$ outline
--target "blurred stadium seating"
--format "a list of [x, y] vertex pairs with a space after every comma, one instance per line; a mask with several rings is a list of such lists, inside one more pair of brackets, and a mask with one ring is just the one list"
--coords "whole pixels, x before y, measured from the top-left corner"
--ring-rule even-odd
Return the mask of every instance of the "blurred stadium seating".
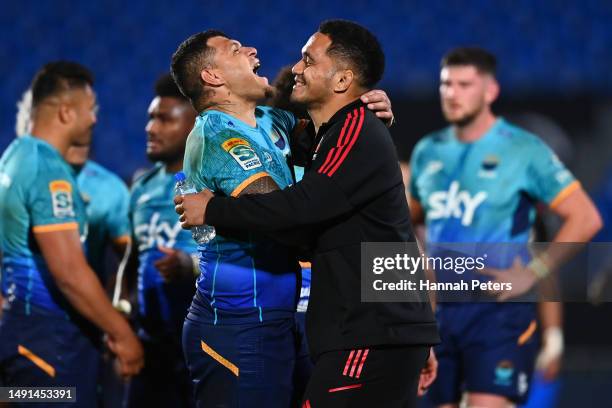
[[243, 42], [257, 46], [263, 65], [262, 72], [271, 79], [281, 66], [294, 62], [299, 56], [299, 49], [321, 20], [333, 17], [353, 19], [366, 25], [377, 33], [385, 47], [388, 64], [383, 84], [398, 100], [404, 98], [433, 98], [437, 87], [437, 69], [440, 56], [451, 47], [463, 44], [476, 44], [487, 47], [499, 55], [502, 65], [500, 74], [505, 96], [532, 95], [612, 94], [612, 25], [612, 3], [604, 1], [561, 2], [552, 0], [533, 2], [528, 0], [491, 2], [486, 0], [430, 2], [426, 1], [354, 1], [349, 4], [317, 0], [300, 3], [278, 1], [246, 2], [201, 1], [189, 0], [179, 2], [106, 0], [97, 2], [62, 0], [22, 1], [4, 0], [0, 17], [0, 61], [0, 76], [2, 83], [0, 90], [0, 148], [5, 148], [13, 136], [15, 103], [40, 65], [52, 59], [71, 58], [92, 67], [97, 77], [97, 87], [101, 108], [95, 142], [98, 160], [128, 178], [135, 169], [146, 164], [143, 152], [145, 113], [151, 94], [151, 84], [158, 75], [168, 69], [170, 55], [181, 41], [192, 33], [212, 27], [219, 28]]

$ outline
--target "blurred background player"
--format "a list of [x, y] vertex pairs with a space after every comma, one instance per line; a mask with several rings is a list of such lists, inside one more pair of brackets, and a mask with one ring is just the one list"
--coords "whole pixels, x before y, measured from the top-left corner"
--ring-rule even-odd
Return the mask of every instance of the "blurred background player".
[[86, 238], [86, 215], [74, 172], [65, 160], [69, 146], [89, 145], [96, 118], [96, 98], [92, 89], [93, 77], [86, 68], [76, 63], [62, 61], [46, 64], [36, 75], [31, 85], [33, 106], [31, 134], [16, 139], [4, 153], [0, 161], [1, 184], [0, 189], [1, 232], [3, 253], [2, 290], [7, 300], [0, 327], [0, 381], [3, 386], [76, 386], [78, 390], [77, 406], [95, 406], [100, 344], [97, 327], [106, 334], [108, 346], [117, 356], [121, 374], [128, 376], [137, 373], [142, 365], [142, 348], [125, 319], [114, 310], [94, 272], [87, 263], [82, 246]]
[[[118, 262], [124, 255], [130, 239], [129, 231], [128, 210], [129, 195], [127, 187], [123, 181], [116, 175], [89, 158], [91, 148], [91, 144], [79, 146], [74, 145], [69, 148], [65, 158], [74, 170], [81, 198], [84, 202], [87, 216], [87, 228], [85, 248], [86, 256], [89, 264], [98, 276], [103, 286], [110, 290], [113, 276], [108, 276], [110, 271], [116, 269]], [[99, 394], [103, 406], [113, 407], [120, 404], [124, 381], [118, 380], [111, 356], [104, 352], [102, 361]], [[31, 131], [32, 98], [32, 90], [28, 89], [17, 104], [16, 133], [18, 137], [26, 135]], [[111, 263], [108, 258], [110, 248], [116, 255], [115, 262]]]
[[[499, 86], [495, 78], [496, 62], [493, 55], [479, 48], [459, 48], [448, 53], [442, 60], [440, 94], [444, 116], [451, 126], [426, 137], [416, 146], [411, 159], [410, 195], [413, 223], [425, 223], [428, 244], [437, 242], [526, 243], [534, 220], [536, 202], [543, 202], [564, 221], [555, 238], [555, 242], [587, 242], [602, 225], [598, 213], [580, 185], [546, 145], [536, 137], [494, 116], [490, 107], [499, 94]], [[438, 306], [437, 316], [441, 331], [442, 344], [436, 348], [439, 364], [438, 377], [429, 394], [432, 401], [442, 407], [458, 406], [463, 389], [467, 392], [467, 406], [505, 407], [512, 402], [524, 402], [535, 359], [535, 304], [448, 303]], [[555, 260], [545, 254], [533, 259], [526, 268], [516, 263], [509, 278], [519, 278], [525, 291], [536, 281], [556, 268]]]
[[132, 242], [125, 274], [128, 282], [137, 276], [137, 306], [136, 318], [138, 334], [145, 348], [145, 368], [130, 381], [125, 403], [126, 407], [158, 406], [189, 407], [193, 405], [190, 382], [181, 347], [181, 335], [183, 322], [193, 295], [197, 269], [194, 265], [193, 257], [197, 257], [197, 245], [190, 232], [181, 228], [173, 204], [175, 173], [182, 170], [186, 139], [194, 124], [196, 113], [188, 100], [180, 92], [168, 73], [159, 78], [155, 85], [155, 95], [148, 109], [146, 153], [150, 161], [155, 163], [154, 167], [138, 178], [131, 188], [129, 214], [132, 227]]
[[[86, 253], [89, 264], [99, 276], [105, 287], [107, 283], [107, 273], [110, 266], [106, 262], [105, 255], [109, 243], [119, 259], [123, 257], [130, 238], [129, 231], [129, 222], [127, 218], [129, 195], [127, 187], [121, 178], [94, 161], [90, 159], [91, 144], [70, 146], [65, 158], [74, 170], [81, 197], [86, 206], [87, 220], [87, 232]], [[18, 137], [30, 134], [32, 124], [32, 92], [29, 88], [23, 94], [21, 100], [17, 103], [18, 108], [15, 131]]]

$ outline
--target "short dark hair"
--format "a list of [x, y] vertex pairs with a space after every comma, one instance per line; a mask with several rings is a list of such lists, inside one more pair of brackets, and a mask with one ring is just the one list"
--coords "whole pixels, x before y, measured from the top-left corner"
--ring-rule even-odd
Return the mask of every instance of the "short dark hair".
[[173, 78], [170, 73], [166, 73], [159, 77], [155, 84], [154, 91], [155, 89], [155, 95], [161, 97], [170, 97], [182, 100], [182, 101], [189, 102], [189, 100], [182, 94]]
[[75, 62], [62, 60], [48, 63], [43, 66], [36, 74], [33, 79], [31, 84], [32, 94], [32, 106], [35, 107], [47, 98], [74, 88], [82, 88], [88, 85], [93, 87], [94, 77], [91, 71], [84, 66]]
[[203, 83], [200, 77], [200, 73], [203, 68], [212, 63], [212, 59], [215, 50], [207, 45], [207, 41], [211, 38], [219, 36], [229, 38], [226, 34], [217, 30], [209, 30], [192, 35], [181, 43], [172, 56], [171, 65], [171, 74], [182, 94], [189, 98], [194, 105], [199, 101], [204, 94]]
[[449, 66], [474, 66], [478, 71], [495, 76], [497, 67], [496, 57], [491, 53], [484, 49], [479, 47], [460, 47], [452, 50], [445, 54], [441, 62], [441, 68]]
[[324, 21], [320, 25], [318, 31], [330, 37], [331, 43], [327, 51], [328, 55], [346, 61], [357, 75], [357, 82], [365, 88], [370, 89], [379, 82], [383, 75], [385, 66], [385, 57], [381, 45], [376, 37], [368, 30], [364, 27], [356, 23], [350, 21], [337, 19]]

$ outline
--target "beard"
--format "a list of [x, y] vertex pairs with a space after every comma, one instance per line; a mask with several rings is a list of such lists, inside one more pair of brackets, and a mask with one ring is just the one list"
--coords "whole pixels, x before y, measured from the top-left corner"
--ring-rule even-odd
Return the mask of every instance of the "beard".
[[474, 109], [465, 113], [458, 117], [453, 118], [449, 118], [445, 111], [444, 114], [446, 121], [451, 124], [458, 127], [465, 127], [471, 124], [480, 114], [484, 108], [484, 104], [481, 104]]
[[161, 162], [165, 164], [173, 163], [182, 159], [184, 155], [184, 152], [173, 151], [165, 150], [166, 151], [147, 152], [146, 155], [149, 161], [154, 162]]

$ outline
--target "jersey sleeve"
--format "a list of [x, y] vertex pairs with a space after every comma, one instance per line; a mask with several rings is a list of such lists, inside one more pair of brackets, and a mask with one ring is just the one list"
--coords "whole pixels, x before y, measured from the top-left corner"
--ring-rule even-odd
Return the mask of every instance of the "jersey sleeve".
[[78, 221], [75, 206], [75, 200], [78, 195], [78, 191], [73, 177], [63, 167], [52, 165], [45, 165], [40, 168], [34, 181], [34, 185], [28, 188], [28, 204], [33, 232], [49, 232], [65, 230], [78, 229]]
[[198, 190], [208, 188], [216, 192], [220, 192], [227, 196], [238, 196], [248, 185], [261, 178], [269, 175], [264, 168], [262, 159], [248, 140], [239, 132], [227, 129], [219, 131], [209, 136], [204, 140], [199, 136], [188, 144], [187, 150], [191, 156], [196, 152], [202, 152], [189, 158], [185, 165], [187, 177], [194, 182]]
[[422, 202], [417, 186], [417, 180], [421, 173], [422, 169], [422, 152], [425, 147], [425, 140], [421, 140], [415, 147], [411, 156], [410, 163], [410, 176], [408, 189], [410, 194], [410, 197], [418, 202]]
[[535, 139], [529, 153], [529, 165], [527, 175], [527, 191], [530, 196], [549, 205], [549, 206], [554, 207], [581, 185], [575, 178], [572, 173], [568, 170], [553, 151], [541, 140]]
[[107, 218], [108, 228], [110, 238], [114, 240], [119, 238], [128, 237], [130, 234], [130, 225], [128, 215], [130, 204], [130, 198], [128, 190], [124, 183], [118, 180], [114, 189], [113, 204], [111, 207]]

